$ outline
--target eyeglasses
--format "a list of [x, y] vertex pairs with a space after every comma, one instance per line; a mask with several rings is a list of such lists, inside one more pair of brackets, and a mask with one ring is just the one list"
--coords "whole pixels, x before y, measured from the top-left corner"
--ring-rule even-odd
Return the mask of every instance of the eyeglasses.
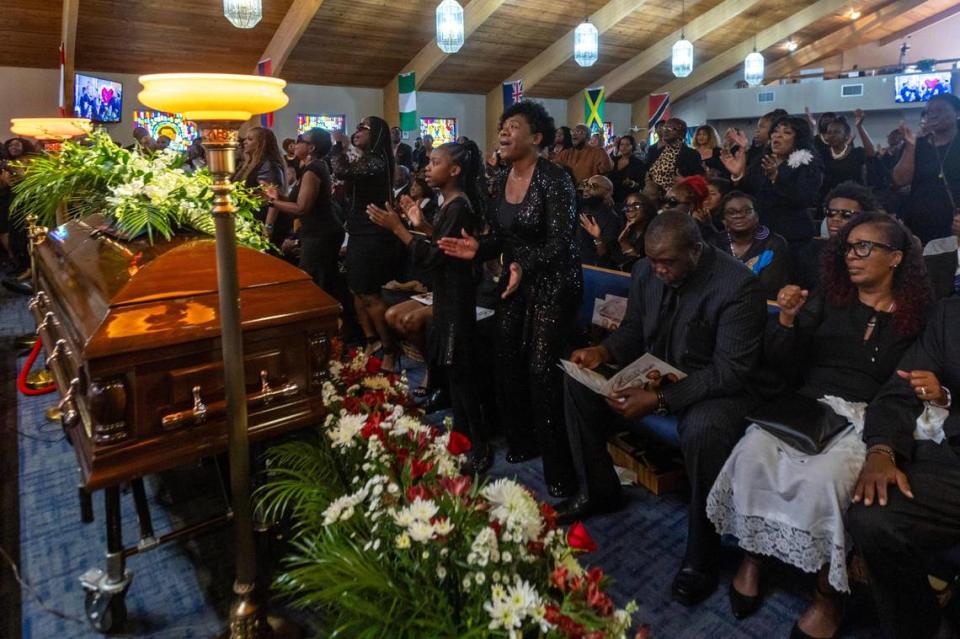
[[632, 204], [626, 204], [622, 205], [622, 210], [628, 211], [629, 210], [638, 210], [642, 209], [644, 205], [640, 201]]
[[725, 208], [723, 212], [724, 216], [732, 217], [741, 216], [747, 216], [755, 212], [753, 207], [737, 208], [732, 208]]
[[869, 258], [872, 253], [873, 249], [879, 247], [891, 251], [898, 251], [899, 249], [888, 244], [877, 242], [864, 240], [856, 242], [847, 242], [847, 254], [852, 250], [855, 256], [862, 259]]
[[839, 217], [843, 219], [844, 221], [849, 220], [860, 212], [848, 209], [847, 209], [826, 208], [825, 211], [825, 217], [833, 219]]
[[678, 132], [682, 130], [681, 127], [668, 125], [663, 127], [664, 132], [665, 131], [670, 130], [668, 131]]

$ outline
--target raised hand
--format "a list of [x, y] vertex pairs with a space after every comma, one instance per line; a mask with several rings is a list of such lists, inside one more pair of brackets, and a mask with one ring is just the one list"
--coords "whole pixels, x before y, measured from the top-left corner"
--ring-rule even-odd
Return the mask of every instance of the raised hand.
[[592, 237], [596, 240], [600, 239], [601, 235], [601, 230], [596, 220], [592, 216], [585, 214], [581, 214], [579, 216], [581, 225], [587, 232]]
[[780, 161], [772, 154], [766, 154], [761, 160], [761, 168], [765, 176], [774, 184], [777, 180]]
[[734, 177], [740, 177], [746, 172], [746, 156], [745, 145], [739, 145], [734, 154], [728, 149], [724, 147], [721, 151], [720, 158], [722, 163], [729, 173]]
[[859, 128], [862, 124], [865, 118], [865, 112], [861, 109], [854, 109], [854, 125]]
[[423, 225], [424, 221], [423, 213], [418, 203], [413, 200], [410, 196], [405, 194], [399, 199], [399, 204], [407, 219], [414, 228], [419, 228]]
[[478, 240], [469, 234], [466, 230], [461, 230], [462, 238], [443, 237], [437, 240], [437, 244], [446, 255], [460, 259], [471, 260], [475, 257], [479, 248], [479, 244]]
[[911, 145], [916, 145], [916, 137], [914, 133], [904, 121], [900, 121], [899, 130], [903, 136], [904, 142]]
[[777, 303], [780, 309], [779, 318], [780, 323], [787, 327], [793, 326], [796, 316], [807, 300], [809, 292], [795, 285], [789, 285], [782, 288], [778, 294], [777, 299]]

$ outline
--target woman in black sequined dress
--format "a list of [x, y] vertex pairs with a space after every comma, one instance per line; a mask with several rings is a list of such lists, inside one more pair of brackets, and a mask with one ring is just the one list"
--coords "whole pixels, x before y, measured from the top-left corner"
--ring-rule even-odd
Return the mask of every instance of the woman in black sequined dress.
[[553, 142], [554, 121], [540, 104], [523, 100], [508, 108], [500, 117], [499, 153], [504, 165], [493, 170], [493, 196], [487, 214], [490, 232], [482, 237], [442, 238], [438, 245], [450, 255], [470, 260], [477, 256], [483, 261], [500, 256], [504, 270], [499, 284], [501, 295], [497, 316], [497, 396], [500, 418], [509, 441], [508, 462], [517, 463], [542, 454], [545, 479], [552, 496], [559, 497], [572, 493], [576, 486], [563, 415], [562, 373], [558, 365], [582, 297], [582, 273], [575, 237], [577, 223], [575, 185], [563, 168], [539, 157], [541, 149]]

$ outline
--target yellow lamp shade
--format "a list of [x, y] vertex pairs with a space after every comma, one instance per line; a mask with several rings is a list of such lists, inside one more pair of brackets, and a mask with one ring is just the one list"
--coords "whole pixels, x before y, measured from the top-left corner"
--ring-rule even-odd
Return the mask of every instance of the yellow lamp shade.
[[93, 128], [90, 119], [76, 118], [44, 117], [46, 118], [11, 118], [11, 132], [17, 135], [42, 140], [57, 140], [62, 141], [70, 138], [89, 134]]
[[185, 119], [197, 121], [246, 121], [254, 115], [275, 111], [286, 105], [289, 100], [283, 90], [287, 83], [283, 79], [253, 75], [184, 73], [146, 75], [139, 78], [143, 88], [138, 97], [142, 104], [151, 108], [172, 113], [182, 113]]

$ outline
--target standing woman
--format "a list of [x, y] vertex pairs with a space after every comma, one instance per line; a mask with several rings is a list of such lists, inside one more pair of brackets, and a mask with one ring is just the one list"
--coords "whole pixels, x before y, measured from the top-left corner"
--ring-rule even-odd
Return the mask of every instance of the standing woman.
[[832, 121], [828, 126], [824, 137], [828, 143], [826, 153], [822, 158], [824, 165], [824, 179], [821, 187], [820, 198], [822, 202], [831, 190], [843, 182], [865, 183], [865, 168], [868, 160], [874, 156], [875, 150], [871, 139], [863, 127], [864, 112], [858, 109], [854, 115], [854, 122], [863, 147], [854, 147], [851, 128], [845, 117], [841, 116]]
[[[278, 142], [272, 130], [261, 127], [251, 127], [243, 137], [243, 161], [234, 178], [238, 182], [242, 182], [249, 188], [272, 185], [278, 187], [280, 193], [286, 195], [287, 191], [286, 164]], [[283, 216], [276, 219], [276, 223], [266, 225], [270, 241], [278, 247], [288, 235], [292, 227], [292, 219]], [[257, 215], [258, 220], [265, 221], [269, 215], [269, 206], [263, 206]]]
[[[368, 205], [392, 204], [392, 187], [395, 168], [389, 127], [383, 119], [371, 115], [361, 121], [351, 139], [341, 132], [333, 133], [336, 144], [330, 157], [334, 177], [344, 180], [351, 205], [345, 219], [349, 236], [346, 254], [346, 268], [348, 285], [353, 295], [359, 318], [369, 345], [379, 337], [384, 351], [383, 366], [386, 371], [395, 371], [398, 361], [399, 349], [385, 320], [387, 305], [381, 296], [381, 287], [401, 271], [402, 245], [392, 232], [375, 224], [366, 213]], [[353, 159], [346, 152], [351, 144], [359, 154]]]
[[774, 123], [771, 135], [771, 152], [763, 156], [759, 162], [747, 166], [745, 153], [742, 147], [732, 153], [726, 150], [720, 155], [736, 187], [754, 196], [760, 216], [760, 223], [787, 239], [795, 256], [816, 234], [810, 210], [819, 204], [818, 196], [823, 177], [822, 163], [814, 147], [813, 137], [808, 123], [803, 118], [786, 116]]
[[555, 130], [553, 144], [550, 153], [550, 159], [554, 159], [560, 152], [573, 147], [572, 132], [569, 126], [561, 126]]
[[332, 145], [330, 132], [319, 128], [314, 128], [299, 136], [293, 146], [293, 152], [298, 165], [303, 167], [301, 180], [293, 187], [289, 200], [281, 197], [279, 189], [275, 186], [266, 187], [265, 191], [273, 209], [268, 215], [267, 226], [272, 224], [270, 217], [278, 212], [284, 216], [297, 217], [300, 221], [300, 241], [301, 253], [299, 267], [310, 275], [314, 282], [326, 291], [340, 298], [337, 285], [339, 251], [344, 239], [344, 229], [334, 215], [332, 205], [332, 179], [326, 165], [322, 160], [331, 150]]
[[477, 239], [466, 234], [462, 239], [441, 238], [438, 245], [450, 256], [484, 261], [500, 256], [504, 268], [499, 285], [501, 298], [497, 314], [497, 390], [500, 419], [505, 428], [509, 443], [508, 462], [518, 463], [542, 454], [544, 474], [550, 494], [556, 498], [574, 493], [576, 485], [563, 414], [562, 374], [557, 361], [564, 354], [565, 342], [572, 329], [582, 294], [582, 274], [575, 239], [577, 220], [575, 186], [563, 168], [539, 157], [541, 149], [551, 143], [555, 128], [554, 121], [542, 105], [525, 99], [507, 108], [500, 117], [499, 150], [504, 166], [496, 170], [488, 219], [490, 233]]
[[951, 94], [940, 94], [930, 99], [927, 109], [926, 129], [927, 135], [919, 138], [903, 123], [900, 128], [904, 138], [903, 150], [899, 161], [893, 169], [893, 181], [899, 187], [911, 185], [909, 198], [905, 205], [903, 217], [909, 228], [925, 243], [935, 239], [951, 235], [951, 223], [960, 206], [960, 145], [957, 141], [958, 123], [960, 116], [960, 98]]
[[619, 140], [616, 152], [611, 158], [613, 162], [613, 169], [607, 176], [613, 184], [613, 200], [620, 205], [630, 193], [638, 191], [642, 188], [645, 180], [646, 168], [642, 160], [634, 155], [636, 148], [636, 139], [630, 135], [624, 135]]
[[728, 177], [729, 173], [720, 159], [721, 149], [720, 137], [716, 130], [710, 125], [702, 125], [697, 128], [693, 137], [693, 148], [699, 153], [701, 161], [705, 171], [709, 175], [713, 175], [721, 177]]

